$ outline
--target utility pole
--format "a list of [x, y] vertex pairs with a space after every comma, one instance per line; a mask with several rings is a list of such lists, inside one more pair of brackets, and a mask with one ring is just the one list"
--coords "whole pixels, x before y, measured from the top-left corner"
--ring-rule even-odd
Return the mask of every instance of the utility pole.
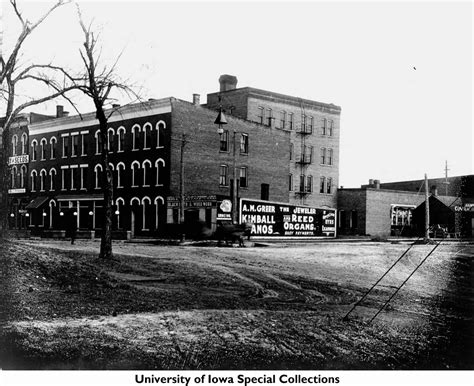
[[236, 162], [236, 133], [234, 129], [233, 132], [233, 184], [232, 211], [232, 220], [233, 224], [238, 224], [238, 208], [237, 210], [238, 202], [237, 204], [238, 197], [237, 193], [238, 185], [237, 181]]
[[180, 212], [179, 219], [181, 235], [181, 242], [185, 242], [185, 234], [184, 227], [185, 217], [184, 213], [185, 209], [185, 198], [184, 200], [185, 187], [184, 182], [185, 178], [184, 173], [185, 173], [184, 164], [184, 151], [186, 143], [186, 136], [184, 133], [181, 140], [180, 155]]
[[445, 187], [445, 194], [447, 197], [448, 193], [448, 186], [450, 183], [448, 181], [448, 170], [449, 172], [448, 166], [447, 159], [445, 162], [445, 183], [444, 181]]
[[425, 242], [429, 242], [429, 226], [430, 222], [429, 213], [429, 190], [427, 174], [425, 174]]

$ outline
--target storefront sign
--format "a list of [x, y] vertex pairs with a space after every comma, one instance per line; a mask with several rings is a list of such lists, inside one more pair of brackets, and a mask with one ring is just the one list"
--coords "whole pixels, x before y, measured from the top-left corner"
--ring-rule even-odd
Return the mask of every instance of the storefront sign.
[[10, 194], [15, 194], [26, 193], [26, 189], [24, 188], [19, 188], [15, 189], [9, 189], [8, 192]]
[[467, 212], [474, 211], [474, 204], [470, 203], [471, 204], [465, 204], [462, 206], [455, 206], [454, 208], [456, 212]]
[[335, 237], [336, 233], [336, 218], [334, 209], [322, 209], [318, 208], [285, 204], [254, 200], [241, 199], [240, 208], [240, 215], [241, 223], [248, 223], [252, 224], [251, 235], [258, 236], [287, 236], [310, 237]]
[[19, 155], [21, 156], [17, 156], [9, 157], [8, 161], [8, 165], [25, 164], [29, 162], [29, 155]]
[[[193, 207], [197, 208], [204, 207], [215, 207], [217, 204], [217, 196], [213, 195], [190, 195], [185, 197], [184, 207]], [[168, 196], [167, 199], [167, 204], [168, 208], [179, 207], [180, 205], [180, 198], [173, 196]]]
[[232, 221], [232, 203], [229, 199], [225, 199], [220, 202], [220, 203], [217, 208], [217, 215], [216, 220], [219, 221]]

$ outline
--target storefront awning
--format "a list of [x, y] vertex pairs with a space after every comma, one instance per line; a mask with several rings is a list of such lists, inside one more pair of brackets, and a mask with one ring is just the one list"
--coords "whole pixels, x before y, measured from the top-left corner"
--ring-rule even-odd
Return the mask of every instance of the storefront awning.
[[24, 208], [27, 209], [36, 209], [43, 205], [48, 199], [49, 198], [44, 196], [40, 196], [30, 201], [30, 203]]
[[94, 201], [103, 200], [104, 198], [103, 194], [91, 194], [87, 195], [63, 195], [56, 197], [57, 201]]

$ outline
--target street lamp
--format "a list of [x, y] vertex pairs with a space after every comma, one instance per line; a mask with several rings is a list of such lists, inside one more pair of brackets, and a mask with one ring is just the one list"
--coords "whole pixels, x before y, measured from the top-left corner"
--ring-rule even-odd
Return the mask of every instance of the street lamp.
[[[236, 164], [236, 146], [235, 139], [236, 133], [234, 129], [232, 130], [233, 134], [232, 140], [233, 148], [233, 179], [232, 186], [233, 184], [232, 191], [232, 224], [238, 224], [237, 201], [237, 191]], [[218, 134], [221, 135], [225, 132], [221, 125], [228, 124], [222, 109], [223, 108], [219, 108], [219, 112], [217, 117], [214, 123], [218, 125]]]

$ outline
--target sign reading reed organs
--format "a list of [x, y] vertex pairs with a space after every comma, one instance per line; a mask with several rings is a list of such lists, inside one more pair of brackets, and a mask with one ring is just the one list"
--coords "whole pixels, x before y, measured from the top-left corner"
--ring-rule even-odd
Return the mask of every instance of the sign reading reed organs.
[[336, 213], [335, 209], [322, 209], [318, 208], [255, 200], [241, 199], [240, 204], [240, 223], [252, 223], [251, 235], [258, 236], [296, 236], [309, 237], [313, 236], [326, 237], [335, 237], [336, 233]]

